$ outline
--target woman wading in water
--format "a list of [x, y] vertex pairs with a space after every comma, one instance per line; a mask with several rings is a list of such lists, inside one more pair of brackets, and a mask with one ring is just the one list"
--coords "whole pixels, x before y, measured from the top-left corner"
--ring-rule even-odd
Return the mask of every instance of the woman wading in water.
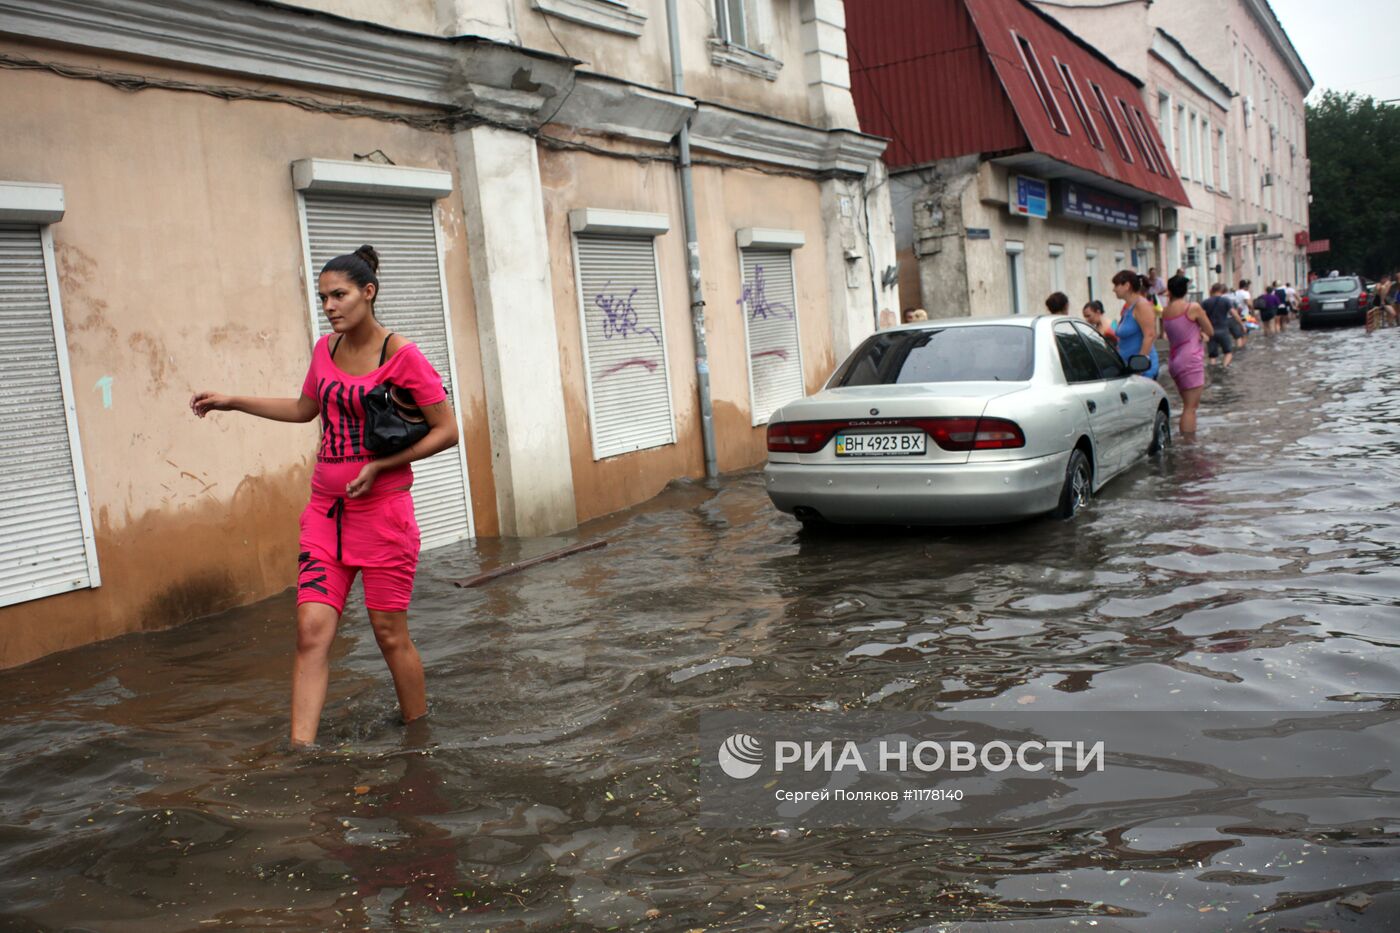
[[[296, 654], [293, 669], [290, 740], [295, 747], [315, 742], [329, 677], [329, 653], [354, 575], [362, 574], [366, 609], [378, 644], [392, 675], [404, 723], [423, 717], [427, 709], [422, 663], [408, 632], [407, 619], [420, 543], [410, 490], [413, 474], [409, 464], [457, 444], [458, 430], [440, 376], [414, 344], [386, 329], [374, 316], [379, 256], [368, 244], [325, 264], [318, 280], [318, 294], [333, 333], [316, 342], [299, 398], [262, 398], [198, 392], [189, 404], [199, 418], [211, 411], [239, 411], [276, 421], [307, 422], [321, 416], [322, 436], [311, 484], [311, 498], [300, 519]], [[425, 436], [399, 452], [376, 458], [364, 445], [364, 395], [386, 380], [409, 392], [430, 428]]]
[[1152, 303], [1145, 295], [1148, 285], [1146, 278], [1130, 270], [1121, 270], [1113, 276], [1111, 282], [1114, 293], [1124, 303], [1116, 329], [1118, 350], [1125, 363], [1134, 355], [1146, 355], [1151, 365], [1142, 375], [1150, 379], [1156, 379], [1159, 367], [1159, 359], [1154, 343], [1157, 332], [1156, 312]]
[[1214, 329], [1208, 314], [1201, 305], [1185, 299], [1190, 280], [1183, 276], [1174, 276], [1167, 284], [1170, 300], [1162, 316], [1162, 330], [1170, 344], [1169, 371], [1182, 397], [1183, 405], [1179, 428], [1183, 435], [1193, 435], [1197, 428], [1197, 413], [1205, 382], [1204, 369], [1205, 365], [1204, 342], [1214, 336]]

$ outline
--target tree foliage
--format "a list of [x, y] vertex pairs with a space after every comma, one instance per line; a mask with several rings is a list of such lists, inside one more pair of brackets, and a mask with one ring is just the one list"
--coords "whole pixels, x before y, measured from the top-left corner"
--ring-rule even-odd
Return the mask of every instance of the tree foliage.
[[1327, 91], [1317, 103], [1306, 108], [1306, 130], [1311, 169], [1310, 235], [1313, 240], [1330, 239], [1331, 252], [1311, 256], [1313, 269], [1324, 275], [1330, 268], [1377, 278], [1385, 272], [1400, 269], [1400, 138], [1400, 107], [1380, 103], [1368, 96]]

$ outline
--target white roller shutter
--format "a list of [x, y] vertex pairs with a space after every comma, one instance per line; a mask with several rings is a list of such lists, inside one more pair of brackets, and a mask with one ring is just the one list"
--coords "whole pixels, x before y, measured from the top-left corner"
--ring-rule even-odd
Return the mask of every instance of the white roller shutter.
[[4, 480], [0, 495], [0, 605], [8, 605], [99, 584], [96, 559], [62, 325], [54, 279], [46, 265], [46, 234], [36, 225], [0, 224], [0, 389], [0, 429], [6, 441], [0, 447], [0, 473]]
[[[309, 256], [313, 277], [330, 258], [352, 252], [362, 244], [372, 244], [380, 254], [380, 291], [375, 303], [376, 317], [388, 328], [414, 342], [441, 375], [454, 411], [459, 409], [453, 378], [452, 351], [444, 307], [442, 275], [431, 199], [403, 199], [307, 192], [304, 196]], [[412, 494], [424, 549], [467, 539], [473, 535], [464, 451], [460, 445], [411, 464], [415, 475]], [[324, 315], [318, 307], [313, 309], [318, 336], [330, 332]]]
[[649, 236], [578, 233], [575, 242], [594, 459], [674, 443], [675, 437], [654, 239]]
[[740, 252], [743, 280], [742, 302], [748, 357], [753, 425], [766, 423], [773, 412], [786, 403], [804, 397], [804, 389], [791, 251], [786, 249], [741, 248]]

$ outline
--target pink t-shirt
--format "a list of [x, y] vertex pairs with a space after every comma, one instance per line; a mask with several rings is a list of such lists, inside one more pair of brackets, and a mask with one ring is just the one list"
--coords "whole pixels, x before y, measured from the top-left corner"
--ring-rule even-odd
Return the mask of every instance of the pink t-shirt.
[[[337, 366], [329, 351], [330, 334], [316, 342], [302, 390], [303, 395], [317, 399], [320, 405], [322, 435], [312, 479], [313, 494], [343, 496], [347, 485], [358, 475], [366, 462], [376, 457], [363, 446], [364, 415], [363, 400], [366, 393], [380, 383], [389, 382], [408, 391], [417, 405], [425, 406], [443, 401], [446, 397], [442, 378], [414, 343], [402, 345], [381, 367], [359, 376], [347, 374]], [[367, 495], [376, 495], [412, 484], [412, 469], [406, 464], [379, 474]]]

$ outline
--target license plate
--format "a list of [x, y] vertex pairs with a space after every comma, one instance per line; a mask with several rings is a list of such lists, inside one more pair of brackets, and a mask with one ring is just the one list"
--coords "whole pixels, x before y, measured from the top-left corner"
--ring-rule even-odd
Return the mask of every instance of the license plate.
[[836, 456], [891, 456], [924, 454], [927, 436], [924, 432], [899, 432], [895, 433], [838, 434], [836, 438]]
[[1340, 310], [1344, 308], [1346, 302], [1324, 302], [1322, 306], [1323, 310]]

